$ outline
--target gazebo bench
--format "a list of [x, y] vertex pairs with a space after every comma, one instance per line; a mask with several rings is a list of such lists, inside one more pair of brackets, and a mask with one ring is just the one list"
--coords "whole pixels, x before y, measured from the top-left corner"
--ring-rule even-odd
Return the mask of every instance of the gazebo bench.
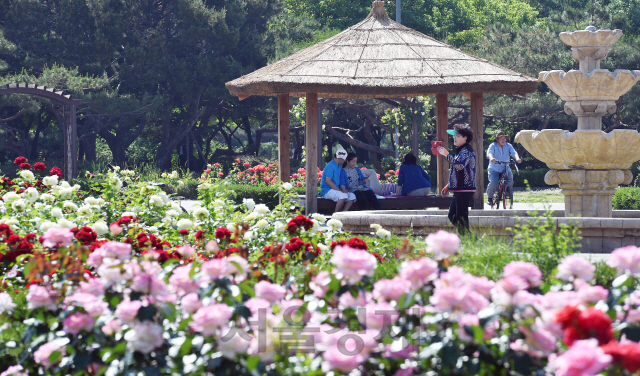
[[[436, 207], [442, 209], [449, 209], [453, 196], [442, 197], [438, 196], [422, 196], [418, 197], [406, 196], [401, 196], [399, 197], [389, 197], [379, 200], [381, 208], [381, 210], [418, 210], [432, 207]], [[318, 198], [317, 201], [319, 213], [333, 213], [336, 205], [334, 201], [324, 198]], [[356, 203], [352, 205], [351, 210], [359, 210], [359, 205]]]

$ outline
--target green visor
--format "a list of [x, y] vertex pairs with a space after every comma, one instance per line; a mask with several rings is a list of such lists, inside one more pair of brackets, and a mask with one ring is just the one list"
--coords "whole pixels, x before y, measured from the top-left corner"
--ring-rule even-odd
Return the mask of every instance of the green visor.
[[455, 135], [457, 132], [458, 134], [460, 133], [455, 130], [447, 130], [447, 133], [450, 135]]

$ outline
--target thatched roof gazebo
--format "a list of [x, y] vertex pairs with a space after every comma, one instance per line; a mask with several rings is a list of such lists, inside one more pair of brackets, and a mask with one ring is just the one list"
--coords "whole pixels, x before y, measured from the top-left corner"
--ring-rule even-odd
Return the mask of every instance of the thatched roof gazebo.
[[[316, 171], [319, 151], [318, 122], [318, 98], [389, 98], [436, 95], [437, 123], [437, 138], [447, 147], [448, 108], [447, 95], [464, 93], [471, 101], [471, 126], [477, 135], [483, 135], [482, 93], [511, 94], [523, 94], [535, 91], [538, 84], [537, 80], [463, 52], [391, 20], [384, 9], [384, 1], [374, 1], [372, 10], [366, 19], [352, 27], [326, 40], [249, 74], [227, 83], [228, 91], [242, 100], [252, 95], [278, 95], [279, 156], [281, 181], [289, 181], [289, 96], [306, 97], [307, 110], [306, 125], [306, 168], [308, 172]], [[306, 203], [307, 214], [317, 210], [317, 176], [313, 173], [307, 173]], [[448, 166], [443, 157], [438, 157], [438, 190], [444, 186], [448, 177]], [[481, 137], [477, 137], [472, 145], [477, 152], [477, 170], [482, 171], [484, 164], [484, 155]], [[479, 172], [475, 208], [483, 208], [484, 175]]]

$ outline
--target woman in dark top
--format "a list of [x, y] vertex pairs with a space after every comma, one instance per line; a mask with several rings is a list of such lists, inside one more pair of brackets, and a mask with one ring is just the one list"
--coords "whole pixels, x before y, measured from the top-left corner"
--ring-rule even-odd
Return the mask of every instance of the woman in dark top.
[[357, 166], [357, 156], [353, 153], [349, 153], [346, 158], [345, 162], [343, 164], [343, 169], [341, 173], [341, 185], [345, 185], [349, 191], [355, 194], [356, 198], [356, 202], [359, 206], [361, 210], [368, 210], [368, 202], [375, 210], [380, 210], [380, 204], [373, 190], [365, 184], [365, 177]]
[[430, 176], [423, 170], [421, 166], [417, 164], [417, 159], [411, 152], [405, 155], [402, 165], [400, 167], [398, 177], [398, 186], [396, 194], [403, 196], [425, 196], [430, 194], [431, 187]]
[[453, 130], [446, 131], [453, 136], [456, 149], [456, 157], [452, 156], [446, 149], [441, 146], [438, 149], [439, 154], [443, 155], [451, 165], [448, 185], [442, 190], [442, 197], [446, 195], [447, 190], [453, 192], [453, 199], [450, 207], [448, 216], [452, 224], [457, 228], [459, 233], [469, 232], [468, 208], [471, 200], [476, 190], [475, 166], [476, 160], [475, 152], [469, 144], [473, 138], [473, 132], [469, 126], [465, 124], [455, 124]]

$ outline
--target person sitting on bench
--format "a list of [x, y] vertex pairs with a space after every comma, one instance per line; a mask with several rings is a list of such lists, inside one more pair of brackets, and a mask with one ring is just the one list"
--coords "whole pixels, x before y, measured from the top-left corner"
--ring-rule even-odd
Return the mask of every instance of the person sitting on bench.
[[417, 158], [411, 153], [405, 154], [405, 156], [399, 171], [396, 194], [403, 196], [425, 196], [429, 195], [432, 187], [429, 175], [423, 170], [421, 166], [417, 164]]
[[344, 182], [348, 190], [354, 194], [361, 210], [368, 210], [368, 202], [375, 210], [380, 210], [380, 204], [373, 190], [365, 184], [365, 178], [361, 170], [357, 166], [357, 156], [353, 153], [349, 153], [347, 156], [345, 161], [342, 166], [343, 168], [341, 174], [341, 186]]
[[323, 171], [321, 181], [321, 190], [320, 195], [324, 198], [329, 199], [336, 202], [335, 212], [343, 211], [348, 211], [351, 207], [356, 198], [355, 194], [348, 191], [346, 186], [340, 186], [340, 178], [342, 167], [342, 165], [347, 157], [347, 151], [343, 149], [339, 149], [336, 153], [334, 159], [327, 164]]

